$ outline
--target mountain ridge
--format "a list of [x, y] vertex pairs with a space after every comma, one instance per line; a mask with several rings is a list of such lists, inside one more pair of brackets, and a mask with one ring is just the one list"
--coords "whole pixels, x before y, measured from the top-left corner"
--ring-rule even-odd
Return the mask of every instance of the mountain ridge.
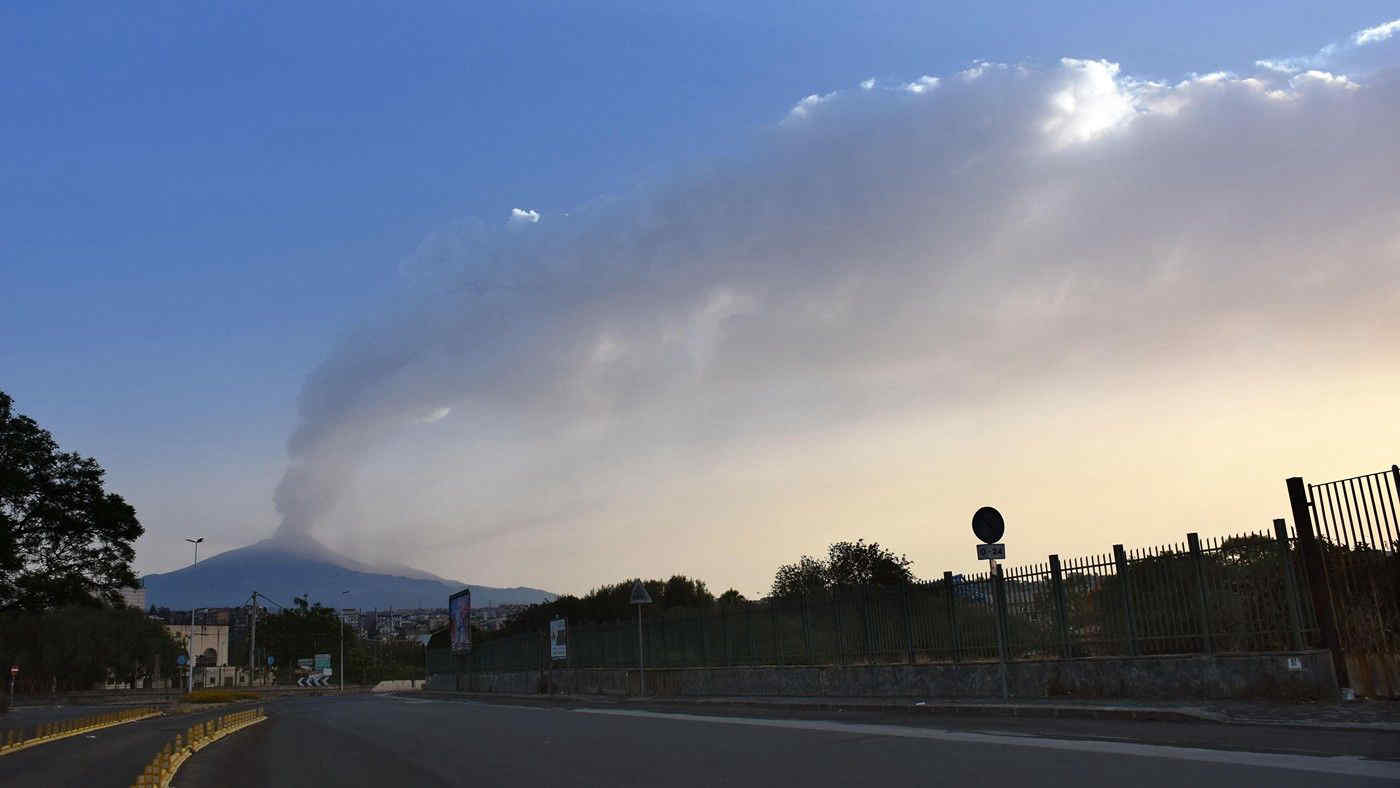
[[335, 552], [308, 537], [275, 537], [211, 556], [188, 568], [144, 575], [142, 581], [147, 593], [147, 604], [175, 609], [245, 605], [254, 590], [276, 605], [290, 605], [293, 597], [308, 596], [311, 602], [333, 607], [368, 609], [446, 608], [448, 595], [470, 587], [473, 606], [479, 608], [507, 604], [530, 604], [552, 600], [557, 594], [529, 587], [493, 587], [455, 581], [403, 565], [373, 566]]

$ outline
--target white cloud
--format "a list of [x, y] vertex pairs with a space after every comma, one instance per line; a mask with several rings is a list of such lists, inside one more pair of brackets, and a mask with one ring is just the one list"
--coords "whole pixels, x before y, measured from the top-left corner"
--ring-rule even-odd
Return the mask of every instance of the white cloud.
[[937, 87], [940, 83], [941, 79], [937, 77], [927, 75], [923, 75], [917, 79], [904, 85], [904, 89], [909, 92], [920, 94]]
[[521, 226], [540, 223], [541, 215], [538, 211], [513, 208], [508, 219], [508, 224], [515, 226]]
[[1352, 41], [1358, 46], [1364, 46], [1384, 41], [1389, 39], [1400, 31], [1400, 18], [1385, 23], [1359, 31], [1353, 35]]
[[873, 77], [862, 81], [860, 84], [861, 90], [871, 90], [876, 86], [876, 81]]
[[414, 420], [418, 423], [423, 424], [434, 423], [440, 421], [451, 413], [451, 408], [445, 406], [436, 408], [421, 416]]
[[1131, 118], [1135, 110], [1133, 95], [1118, 81], [1119, 65], [1108, 61], [1065, 58], [1062, 62], [1063, 70], [1063, 87], [1051, 94], [1049, 102], [1051, 109], [1050, 115], [1043, 123], [1043, 128], [1061, 146], [1073, 143], [1089, 141]]
[[805, 97], [796, 104], [790, 111], [789, 117], [801, 118], [805, 117], [818, 106], [823, 103], [829, 101], [837, 95], [836, 91], [823, 95], [812, 94]]

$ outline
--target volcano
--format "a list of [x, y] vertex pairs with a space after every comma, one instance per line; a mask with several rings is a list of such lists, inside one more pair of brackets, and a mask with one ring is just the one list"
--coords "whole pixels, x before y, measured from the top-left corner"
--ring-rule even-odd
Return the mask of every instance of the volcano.
[[469, 587], [472, 592], [472, 606], [478, 608], [509, 604], [531, 604], [553, 600], [557, 595], [539, 589], [524, 587], [502, 588], [467, 584], [403, 566], [371, 566], [339, 554], [308, 537], [277, 537], [208, 557], [192, 567], [142, 577], [149, 605], [180, 609], [245, 605], [254, 590], [281, 605], [293, 605], [292, 598], [305, 596], [311, 602], [333, 607], [353, 607], [361, 609], [446, 608], [448, 595]]

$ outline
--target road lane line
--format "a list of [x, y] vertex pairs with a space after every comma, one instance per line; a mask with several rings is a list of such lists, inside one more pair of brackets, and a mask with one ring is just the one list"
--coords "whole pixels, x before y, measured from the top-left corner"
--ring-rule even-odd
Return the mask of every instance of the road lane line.
[[665, 719], [708, 723], [869, 735], [975, 744], [1021, 747], [1141, 757], [1148, 757], [1384, 779], [1400, 780], [1400, 762], [1371, 760], [1355, 756], [1320, 756], [1249, 752], [1108, 741], [1019, 736], [885, 725], [820, 721], [711, 716], [634, 710], [575, 708], [576, 713], [652, 719]]

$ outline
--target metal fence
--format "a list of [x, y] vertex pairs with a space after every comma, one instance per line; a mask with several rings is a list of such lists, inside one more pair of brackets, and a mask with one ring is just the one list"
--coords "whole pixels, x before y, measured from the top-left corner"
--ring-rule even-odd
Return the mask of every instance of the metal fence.
[[[1110, 554], [1063, 560], [1052, 554], [1045, 563], [967, 575], [944, 573], [942, 579], [896, 587], [857, 587], [826, 589], [803, 595], [707, 608], [643, 611], [642, 636], [647, 667], [905, 664], [954, 663], [999, 660], [997, 629], [1000, 625], [1009, 660], [1101, 656], [1250, 652], [1298, 649], [1317, 640], [1318, 625], [1295, 543], [1280, 519], [1273, 530], [1205, 541], [1190, 533], [1185, 543], [1133, 551], [1116, 544]], [[638, 664], [638, 626], [635, 619], [602, 624], [568, 626], [568, 660], [555, 665], [575, 667], [630, 667]], [[476, 644], [468, 660], [471, 671], [535, 670], [550, 665], [547, 633], [534, 632], [486, 640]]]
[[1335, 651], [1340, 657], [1342, 678], [1360, 694], [1381, 697], [1400, 697], [1400, 465], [1387, 470], [1306, 487], [1306, 507], [1316, 531], [1319, 548], [1320, 581], [1326, 585], [1320, 603], [1326, 606], [1335, 630]]

